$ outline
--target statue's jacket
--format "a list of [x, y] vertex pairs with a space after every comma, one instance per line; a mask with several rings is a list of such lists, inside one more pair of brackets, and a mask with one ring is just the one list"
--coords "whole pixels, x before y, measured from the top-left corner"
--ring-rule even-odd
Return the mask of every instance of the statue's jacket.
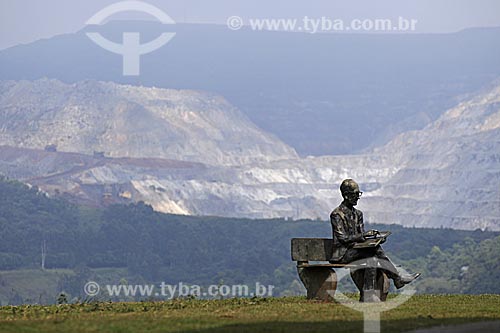
[[333, 237], [333, 251], [331, 261], [341, 261], [348, 248], [352, 247], [358, 237], [364, 233], [363, 213], [359, 210], [353, 207], [352, 210], [342, 202], [339, 206], [332, 211], [330, 215], [330, 220], [332, 225]]

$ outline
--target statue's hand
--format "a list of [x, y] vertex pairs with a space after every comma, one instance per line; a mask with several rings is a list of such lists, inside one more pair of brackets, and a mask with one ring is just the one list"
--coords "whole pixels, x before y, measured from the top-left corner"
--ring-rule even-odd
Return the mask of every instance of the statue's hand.
[[364, 242], [365, 240], [365, 238], [363, 234], [361, 233], [359, 234], [357, 234], [353, 240], [355, 241], [353, 242]]
[[375, 230], [368, 230], [370, 231], [366, 231], [363, 235], [365, 237], [370, 238], [375, 237], [380, 234], [379, 231]]

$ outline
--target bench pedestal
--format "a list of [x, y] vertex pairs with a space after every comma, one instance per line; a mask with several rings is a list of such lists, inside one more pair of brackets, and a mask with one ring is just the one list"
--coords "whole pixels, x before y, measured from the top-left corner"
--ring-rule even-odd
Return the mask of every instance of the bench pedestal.
[[313, 266], [311, 267], [297, 267], [299, 277], [307, 291], [307, 299], [316, 299], [326, 301], [333, 301], [333, 297], [337, 287], [337, 276], [334, 270], [329, 267]]

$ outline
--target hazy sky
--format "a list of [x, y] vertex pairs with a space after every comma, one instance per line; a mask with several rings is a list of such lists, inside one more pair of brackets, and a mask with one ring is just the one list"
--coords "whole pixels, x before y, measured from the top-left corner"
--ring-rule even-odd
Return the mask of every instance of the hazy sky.
[[[169, 0], [147, 0], [151, 4], [155, 5], [167, 13], [177, 22], [225, 23], [228, 16], [237, 15], [245, 19], [254, 18], [301, 18], [306, 15], [319, 18], [323, 16], [335, 19], [394, 18], [400, 16], [418, 20], [417, 32], [451, 32], [471, 27], [500, 26], [500, 0], [343, 0], [314, 0], [310, 1], [296, 0]], [[0, 0], [0, 49], [64, 33], [73, 32], [82, 28], [88, 18], [107, 5], [118, 2], [115, 0]]]

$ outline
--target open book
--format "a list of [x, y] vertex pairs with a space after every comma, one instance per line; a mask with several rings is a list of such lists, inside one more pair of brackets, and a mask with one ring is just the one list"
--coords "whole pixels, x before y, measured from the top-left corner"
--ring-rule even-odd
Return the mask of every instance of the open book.
[[385, 240], [391, 233], [390, 231], [382, 231], [375, 235], [374, 237], [366, 238], [366, 240], [362, 242], [356, 243], [354, 244], [353, 248], [364, 248], [375, 247], [377, 246]]

